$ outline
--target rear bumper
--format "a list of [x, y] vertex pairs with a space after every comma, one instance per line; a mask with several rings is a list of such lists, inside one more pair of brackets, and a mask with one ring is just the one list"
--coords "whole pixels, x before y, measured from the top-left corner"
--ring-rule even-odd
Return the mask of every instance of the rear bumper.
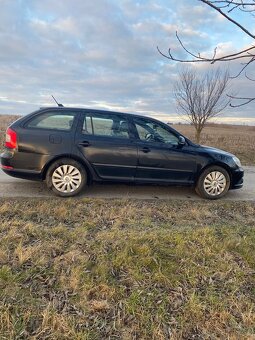
[[23, 179], [41, 181], [43, 180], [41, 172], [32, 170], [20, 169], [15, 168], [13, 160], [14, 153], [11, 151], [6, 150], [6, 151], [1, 154], [0, 155], [0, 169], [5, 173], [10, 176]]
[[232, 184], [230, 189], [239, 189], [243, 187], [243, 183], [244, 171], [242, 168], [239, 168], [235, 170], [232, 173]]

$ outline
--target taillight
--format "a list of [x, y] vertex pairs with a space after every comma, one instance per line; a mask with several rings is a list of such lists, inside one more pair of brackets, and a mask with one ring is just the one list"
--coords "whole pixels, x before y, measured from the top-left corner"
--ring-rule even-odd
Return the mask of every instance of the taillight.
[[6, 132], [6, 138], [5, 147], [9, 148], [14, 149], [17, 147], [17, 133], [10, 128], [8, 128]]

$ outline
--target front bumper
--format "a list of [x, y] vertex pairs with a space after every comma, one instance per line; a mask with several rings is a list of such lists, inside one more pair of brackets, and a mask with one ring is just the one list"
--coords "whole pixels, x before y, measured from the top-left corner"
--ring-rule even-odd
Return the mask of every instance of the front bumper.
[[244, 172], [243, 168], [239, 168], [233, 171], [232, 172], [232, 181], [230, 190], [231, 189], [239, 189], [243, 187], [243, 184]]

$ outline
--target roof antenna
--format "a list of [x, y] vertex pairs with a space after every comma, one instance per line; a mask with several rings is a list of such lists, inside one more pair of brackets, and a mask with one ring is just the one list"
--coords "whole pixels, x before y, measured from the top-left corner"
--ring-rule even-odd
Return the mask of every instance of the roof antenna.
[[53, 99], [56, 103], [58, 106], [59, 107], [64, 107], [60, 102], [59, 104], [53, 95], [51, 95]]

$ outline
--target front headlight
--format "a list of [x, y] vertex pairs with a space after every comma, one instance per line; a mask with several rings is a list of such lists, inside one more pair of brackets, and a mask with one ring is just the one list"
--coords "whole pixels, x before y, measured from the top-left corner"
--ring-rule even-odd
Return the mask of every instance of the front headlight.
[[241, 167], [241, 163], [239, 159], [240, 158], [238, 158], [234, 156], [233, 159], [234, 163], [235, 162], [238, 167]]

